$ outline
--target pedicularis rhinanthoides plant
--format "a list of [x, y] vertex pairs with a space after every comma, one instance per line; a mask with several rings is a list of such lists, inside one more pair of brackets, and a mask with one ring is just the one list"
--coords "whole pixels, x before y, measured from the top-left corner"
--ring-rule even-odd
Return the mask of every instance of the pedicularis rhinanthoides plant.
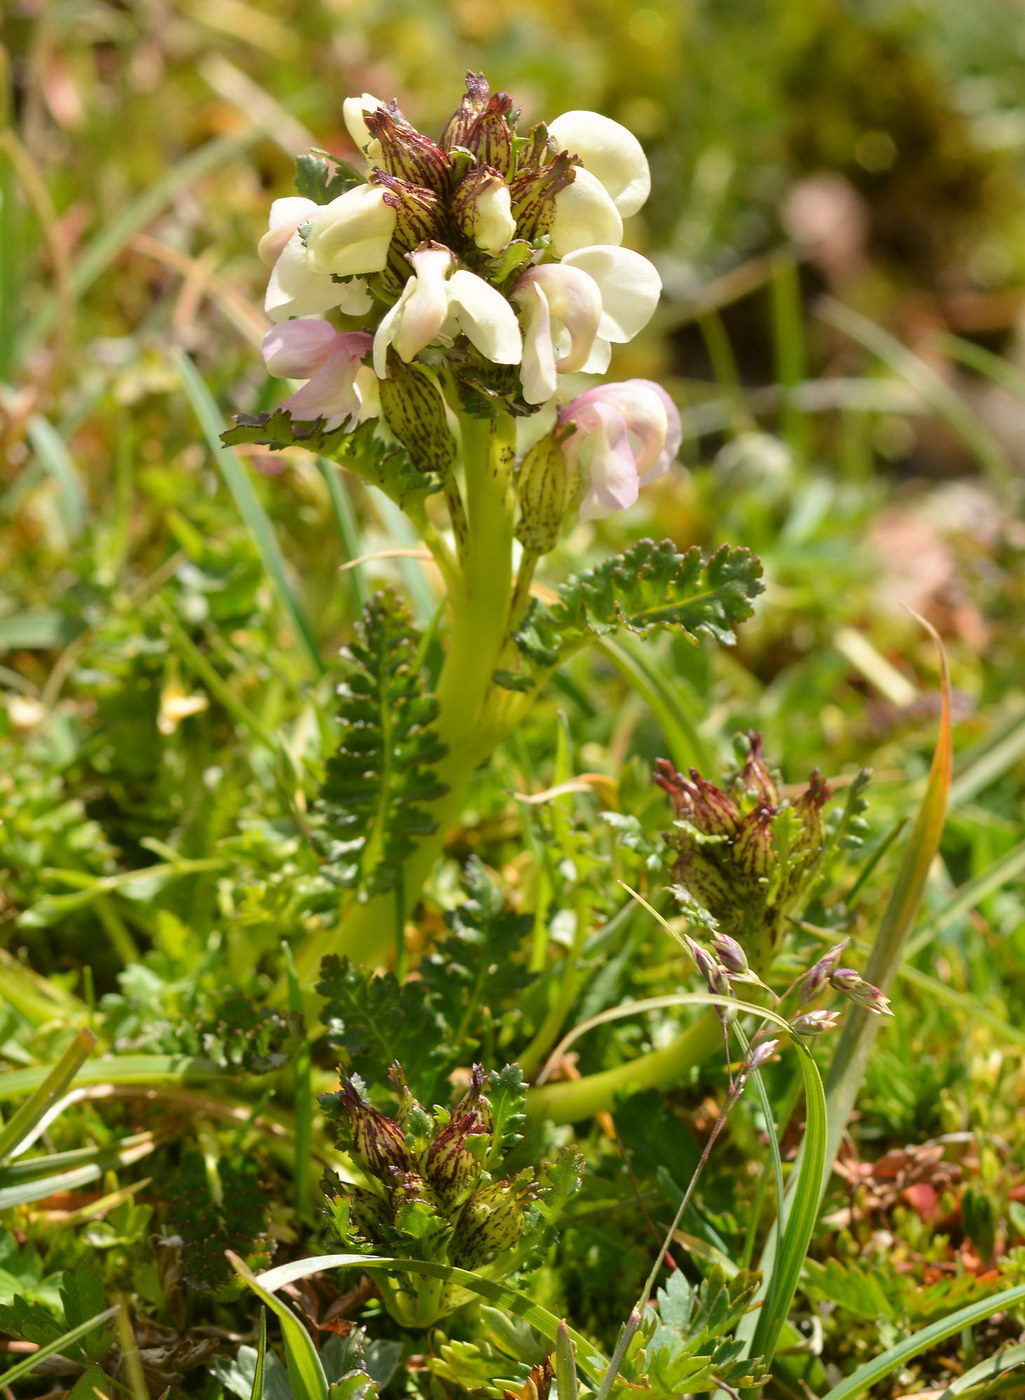
[[460, 807], [471, 773], [524, 716], [549, 675], [588, 638], [625, 627], [642, 634], [664, 626], [729, 642], [760, 588], [758, 561], [745, 549], [721, 549], [710, 558], [649, 540], [564, 583], [547, 607], [530, 595], [538, 559], [553, 549], [567, 518], [595, 518], [634, 504], [640, 487], [667, 471], [682, 439], [678, 410], [659, 384], [637, 379], [567, 391], [565, 375], [604, 373], [615, 344], [630, 341], [650, 320], [660, 293], [660, 277], [648, 259], [621, 246], [624, 217], [639, 211], [650, 190], [648, 163], [634, 135], [595, 112], [573, 111], [523, 131], [511, 99], [471, 73], [461, 102], [435, 141], [410, 124], [395, 105], [364, 94], [343, 106], [348, 131], [368, 162], [364, 171], [318, 153], [299, 159], [296, 196], [275, 200], [259, 254], [271, 266], [264, 357], [271, 374], [306, 382], [272, 414], [243, 418], [225, 440], [281, 447], [299, 444], [339, 462], [388, 494], [408, 514], [434, 557], [447, 590], [446, 658], [434, 685], [419, 673], [419, 640], [401, 604], [387, 593], [374, 599], [348, 657], [349, 680], [342, 690], [342, 737], [322, 795], [328, 851], [340, 883], [354, 891], [339, 926], [303, 948], [301, 971], [310, 974], [327, 948], [373, 964], [396, 939]]

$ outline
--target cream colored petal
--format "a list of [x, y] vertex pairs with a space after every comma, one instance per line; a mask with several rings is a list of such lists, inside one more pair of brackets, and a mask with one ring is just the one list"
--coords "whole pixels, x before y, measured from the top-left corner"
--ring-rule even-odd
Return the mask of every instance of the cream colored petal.
[[637, 212], [650, 194], [650, 172], [646, 156], [637, 138], [626, 128], [609, 118], [595, 112], [575, 110], [563, 114], [549, 124], [548, 131], [560, 147], [580, 157], [586, 169], [597, 177], [612, 198], [622, 216], [627, 217]]

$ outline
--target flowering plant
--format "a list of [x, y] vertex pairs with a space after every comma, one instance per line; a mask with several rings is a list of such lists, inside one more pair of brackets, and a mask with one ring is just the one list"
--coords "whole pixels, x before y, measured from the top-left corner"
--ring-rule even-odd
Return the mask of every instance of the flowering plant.
[[[623, 219], [639, 211], [651, 189], [647, 160], [634, 135], [596, 112], [572, 111], [523, 131], [511, 98], [470, 73], [464, 96], [436, 140], [418, 131], [396, 106], [366, 94], [344, 103], [345, 125], [366, 161], [363, 170], [316, 154], [299, 159], [297, 195], [275, 200], [259, 252], [271, 269], [264, 306], [271, 322], [262, 351], [271, 374], [305, 382], [272, 414], [241, 418], [225, 441], [307, 446], [351, 469], [390, 495], [410, 516], [436, 561], [448, 593], [447, 653], [432, 699], [407, 709], [432, 730], [433, 780], [424, 782], [401, 856], [362, 880], [369, 864], [348, 862], [357, 896], [334, 946], [364, 961], [381, 960], [396, 920], [378, 901], [392, 889], [411, 907], [455, 816], [472, 771], [521, 719], [548, 676], [588, 636], [626, 626], [643, 633], [664, 625], [729, 641], [759, 588], [757, 561], [744, 550], [721, 551], [711, 560], [649, 542], [563, 586], [554, 609], [530, 597], [537, 561], [555, 547], [568, 517], [593, 518], [633, 505], [642, 486], [668, 471], [681, 442], [681, 415], [659, 385], [637, 378], [574, 392], [569, 375], [605, 373], [615, 345], [630, 341], [650, 320], [660, 295], [660, 276], [647, 258], [622, 246]], [[366, 705], [358, 718], [343, 704], [343, 726], [362, 726], [352, 762], [341, 764], [359, 790], [360, 811], [402, 808], [405, 797], [396, 788], [386, 802], [367, 791]], [[403, 734], [374, 744], [373, 784], [396, 781], [388, 745], [407, 741]], [[374, 683], [370, 695], [389, 734], [397, 694]], [[362, 658], [386, 632], [378, 602], [374, 619], [364, 618]], [[337, 763], [330, 798], [334, 830], [347, 826], [339, 788]], [[302, 955], [309, 975], [325, 948], [313, 938]], [[405, 671], [411, 690], [430, 695], [428, 678]]]

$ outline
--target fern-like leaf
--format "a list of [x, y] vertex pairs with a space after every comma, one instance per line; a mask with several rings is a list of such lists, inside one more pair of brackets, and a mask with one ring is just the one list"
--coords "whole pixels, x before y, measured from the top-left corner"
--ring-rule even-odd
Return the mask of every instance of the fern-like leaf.
[[[570, 579], [560, 587], [558, 601], [550, 607], [534, 602], [514, 638], [528, 666], [540, 671], [553, 668], [592, 636], [602, 636], [624, 628], [641, 635], [670, 628], [693, 640], [705, 634], [725, 645], [733, 644], [735, 627], [752, 614], [752, 600], [762, 591], [760, 560], [747, 549], [723, 546], [707, 559], [695, 546], [680, 554], [671, 541], [642, 540], [620, 555]], [[515, 674], [497, 678], [506, 687], [519, 688]]]
[[438, 706], [416, 665], [419, 637], [407, 609], [392, 590], [381, 590], [366, 605], [352, 644], [342, 653], [347, 663], [347, 677], [339, 688], [341, 735], [338, 750], [328, 761], [317, 805], [328, 838], [327, 853], [336, 880], [366, 897], [392, 889], [402, 862], [420, 839], [434, 831], [436, 825], [425, 808], [447, 790], [433, 770], [446, 751], [433, 729]]

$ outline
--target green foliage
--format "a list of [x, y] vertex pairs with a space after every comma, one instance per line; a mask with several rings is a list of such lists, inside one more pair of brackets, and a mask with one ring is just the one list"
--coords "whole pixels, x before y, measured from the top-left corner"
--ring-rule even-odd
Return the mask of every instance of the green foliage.
[[671, 541], [642, 540], [620, 555], [570, 579], [560, 587], [558, 601], [550, 607], [534, 601], [514, 637], [521, 654], [532, 666], [546, 670], [557, 665], [592, 636], [609, 636], [621, 627], [640, 636], [668, 628], [695, 641], [702, 634], [728, 646], [734, 642], [733, 629], [752, 614], [752, 601], [762, 590], [760, 561], [747, 549], [722, 547], [706, 559], [696, 546], [680, 554]]
[[294, 420], [286, 410], [280, 408], [272, 412], [235, 415], [236, 426], [220, 435], [225, 446], [262, 445], [273, 451], [299, 446], [338, 463], [387, 495], [404, 509], [411, 501], [421, 500], [438, 488], [433, 476], [417, 469], [404, 451], [393, 443], [386, 443], [375, 433], [372, 421], [351, 430], [343, 427], [328, 429], [322, 418], [312, 422]]
[[255, 1161], [239, 1152], [216, 1163], [218, 1201], [214, 1198], [209, 1167], [202, 1153], [192, 1150], [185, 1152], [168, 1186], [167, 1211], [168, 1223], [181, 1242], [183, 1275], [190, 1288], [206, 1290], [222, 1287], [233, 1277], [224, 1254], [229, 1249], [263, 1267], [268, 1261], [273, 1248], [267, 1236], [267, 1201], [259, 1180], [259, 1167]]
[[739, 1321], [752, 1302], [759, 1283], [758, 1276], [743, 1269], [729, 1279], [718, 1264], [697, 1287], [689, 1283], [681, 1270], [675, 1271], [657, 1295], [655, 1313], [644, 1318], [636, 1337], [628, 1348], [623, 1377], [646, 1388], [655, 1400], [672, 1400], [684, 1393], [696, 1394], [714, 1392], [721, 1381], [737, 1389], [764, 1384], [767, 1377], [759, 1361], [742, 1358], [743, 1347], [732, 1335]]
[[382, 590], [367, 602], [353, 642], [344, 650], [345, 678], [339, 689], [338, 720], [342, 731], [337, 751], [329, 758], [318, 798], [318, 811], [328, 838], [326, 850], [334, 878], [343, 886], [355, 888], [363, 898], [393, 889], [402, 861], [419, 838], [435, 829], [424, 808], [447, 790], [432, 771], [446, 752], [433, 729], [438, 703], [426, 688], [419, 662], [419, 638], [407, 609], [392, 590]]
[[312, 151], [297, 157], [296, 164], [295, 187], [299, 195], [322, 205], [330, 202], [348, 189], [363, 181], [363, 174], [347, 162], [317, 151]]
[[[8, 1301], [0, 1302], [0, 1330], [15, 1338], [43, 1347], [50, 1345], [69, 1331], [89, 1321], [103, 1311], [107, 1305], [102, 1274], [85, 1261], [59, 1275], [57, 1304], [48, 1305], [22, 1293], [14, 1293]], [[69, 1356], [88, 1361], [98, 1361], [108, 1353], [113, 1341], [113, 1332], [108, 1328], [90, 1331], [69, 1349]], [[0, 1240], [6, 1259], [12, 1260], [8, 1247], [13, 1240], [4, 1232]]]

